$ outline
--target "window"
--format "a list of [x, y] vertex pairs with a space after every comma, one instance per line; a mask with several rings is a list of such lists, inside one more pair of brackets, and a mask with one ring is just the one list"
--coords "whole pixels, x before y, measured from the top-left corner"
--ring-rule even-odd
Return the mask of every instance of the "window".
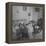
[[27, 7], [25, 6], [23, 6], [23, 10], [26, 11], [27, 9]]
[[35, 8], [35, 11], [38, 12], [40, 11], [40, 8]]

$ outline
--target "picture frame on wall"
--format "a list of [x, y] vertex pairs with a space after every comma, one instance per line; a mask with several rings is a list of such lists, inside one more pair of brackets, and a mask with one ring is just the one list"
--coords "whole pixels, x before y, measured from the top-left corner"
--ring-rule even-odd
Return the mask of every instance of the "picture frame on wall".
[[10, 2], [6, 3], [6, 42], [9, 43], [21, 43], [34, 42], [41, 42], [45, 41], [45, 5], [44, 4], [40, 4], [28, 3], [21, 3], [17, 2], [19, 3], [15, 2]]

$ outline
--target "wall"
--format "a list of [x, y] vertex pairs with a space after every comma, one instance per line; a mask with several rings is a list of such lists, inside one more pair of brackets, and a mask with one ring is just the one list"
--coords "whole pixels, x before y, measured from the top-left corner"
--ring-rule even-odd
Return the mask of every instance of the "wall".
[[[27, 10], [25, 11], [23, 10], [23, 6], [14, 6], [12, 7], [13, 13], [12, 12], [13, 16], [13, 20], [19, 20], [24, 19], [28, 21], [32, 20], [36, 21], [40, 18], [42, 18], [42, 11], [43, 13], [42, 8], [43, 7], [39, 7], [40, 11], [39, 12], [35, 11], [35, 8], [39, 8], [37, 7], [31, 7], [27, 6]], [[30, 16], [28, 16], [28, 13], [30, 13]]]
[[[28, 13], [32, 13], [31, 12], [32, 7], [27, 7], [27, 10], [25, 11], [23, 10], [23, 6], [13, 6], [13, 20], [21, 20], [22, 19], [29, 20], [29, 19]], [[32, 14], [30, 17], [30, 21], [32, 18]], [[17, 12], [18, 10], [18, 14]]]

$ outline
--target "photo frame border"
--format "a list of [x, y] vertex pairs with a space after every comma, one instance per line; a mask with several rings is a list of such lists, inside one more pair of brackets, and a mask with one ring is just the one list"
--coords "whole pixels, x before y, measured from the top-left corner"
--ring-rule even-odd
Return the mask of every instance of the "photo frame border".
[[[25, 3], [13, 2], [9, 2], [7, 3], [6, 4], [6, 42], [9, 43], [22, 43], [35, 42], [41, 42], [45, 41], [45, 4], [41, 4], [29, 3]], [[12, 7], [15, 6], [30, 6], [39, 7], [43, 7], [43, 28], [44, 26], [43, 31], [43, 39], [41, 40], [37, 39], [39, 40], [30, 41], [32, 40], [20, 41], [13, 41], [12, 38]]]

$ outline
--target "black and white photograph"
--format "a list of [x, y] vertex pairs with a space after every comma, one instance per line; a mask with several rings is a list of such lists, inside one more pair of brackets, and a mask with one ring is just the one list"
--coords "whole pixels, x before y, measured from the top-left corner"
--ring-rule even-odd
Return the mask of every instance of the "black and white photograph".
[[43, 8], [41, 7], [28, 6], [13, 6], [12, 9], [12, 40], [34, 40], [37, 39], [35, 40], [39, 39], [42, 40], [43, 38]]

